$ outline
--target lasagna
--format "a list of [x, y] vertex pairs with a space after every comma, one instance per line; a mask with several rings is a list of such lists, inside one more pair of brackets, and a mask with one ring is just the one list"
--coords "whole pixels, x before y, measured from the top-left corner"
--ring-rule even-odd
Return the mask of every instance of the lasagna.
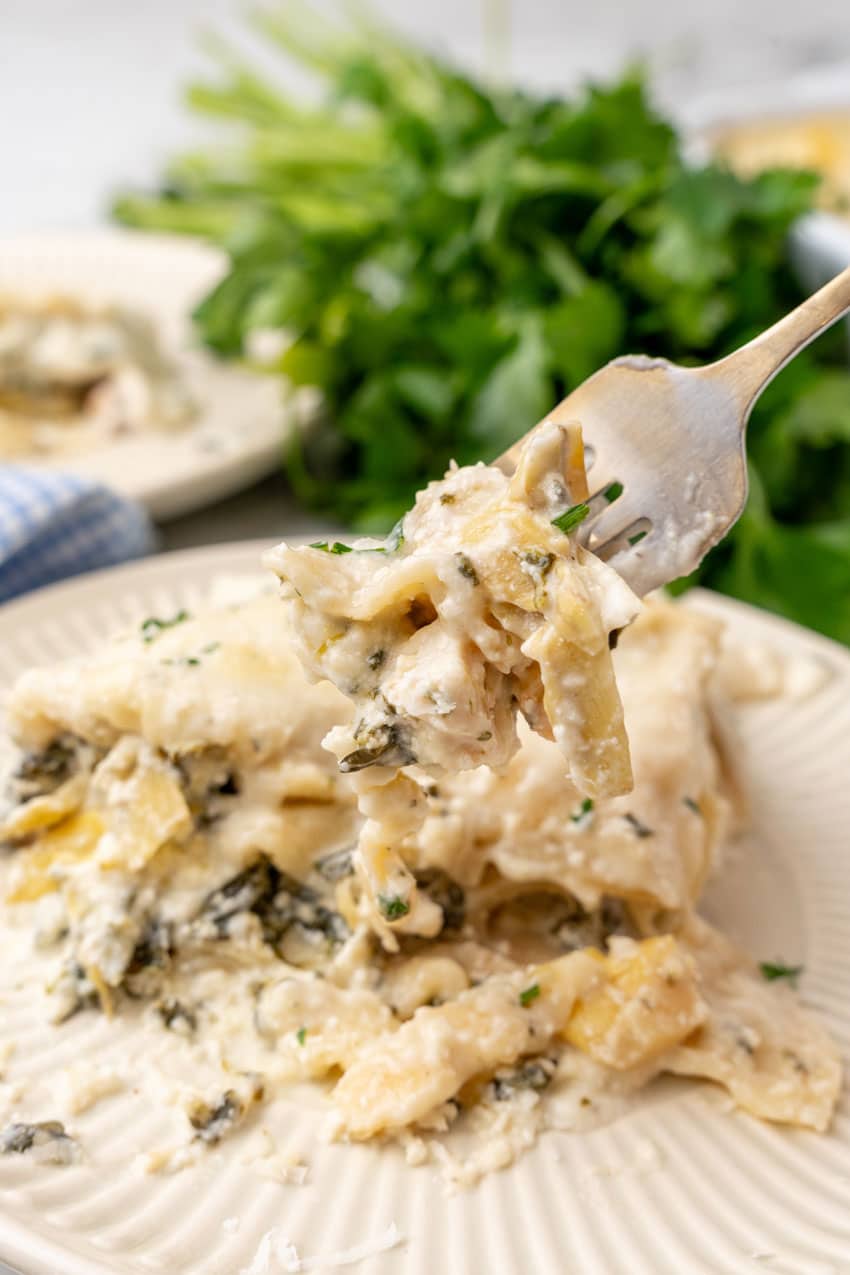
[[[340, 769], [337, 756], [369, 745], [357, 740], [360, 705], [326, 679], [309, 683], [298, 658], [305, 640], [274, 595], [150, 616], [91, 656], [23, 674], [11, 692], [7, 716], [16, 746], [2, 826], [3, 915], [26, 929], [51, 962], [46, 988], [56, 1025], [77, 1014], [142, 1017], [191, 1059], [216, 1060], [217, 1080], [185, 1098], [182, 1117], [186, 1145], [198, 1153], [249, 1126], [260, 1106], [302, 1080], [323, 1086], [338, 1138], [400, 1140], [412, 1161], [440, 1160], [461, 1183], [511, 1162], [546, 1128], [578, 1129], [606, 1117], [662, 1073], [707, 1079], [724, 1088], [737, 1106], [761, 1118], [826, 1130], [841, 1082], [836, 1047], [784, 980], [766, 981], [755, 962], [700, 917], [696, 907], [739, 815], [719, 730], [729, 707], [717, 672], [722, 635], [715, 621], [665, 601], [650, 601], [611, 650], [608, 635], [632, 617], [633, 601], [577, 545], [538, 540], [550, 522], [534, 518], [534, 541], [554, 562], [538, 580], [517, 557], [518, 528], [512, 523], [504, 551], [464, 540], [480, 585], [441, 561], [411, 566], [413, 598], [426, 592], [438, 617], [451, 600], [441, 643], [461, 644], [459, 625], [488, 627], [477, 589], [516, 636], [519, 655], [489, 647], [475, 670], [483, 707], [455, 720], [466, 754], [463, 766], [448, 765], [454, 744], [398, 665], [421, 632], [399, 607], [381, 619], [383, 648], [371, 647], [371, 609], [327, 649], [349, 649], [337, 672], [379, 648], [387, 652], [379, 693], [415, 714], [393, 772], [398, 886], [423, 905], [413, 926], [375, 906], [373, 881], [358, 861], [370, 807], [357, 783], [372, 767]], [[554, 674], [549, 652], [564, 641], [598, 674], [603, 693], [590, 702]], [[450, 476], [448, 491], [485, 519], [506, 493], [475, 470]], [[287, 560], [364, 572], [360, 598], [380, 593], [367, 558], [313, 551]], [[61, 1112], [43, 1111], [36, 1127], [14, 1113], [2, 1150], [26, 1155]], [[557, 728], [565, 704], [590, 749], [571, 764]], [[460, 589], [469, 591], [472, 620], [455, 619], [450, 610]], [[589, 784], [593, 749], [608, 769], [603, 783]], [[564, 618], [561, 608], [577, 597], [590, 618]], [[417, 545], [417, 520], [407, 517], [404, 535]], [[488, 746], [500, 749], [498, 766], [486, 765]], [[387, 677], [410, 695], [387, 696]], [[131, 1065], [155, 1067], [155, 1049]], [[508, 579], [492, 564], [504, 552]]]
[[281, 546], [266, 557], [280, 578], [302, 662], [310, 675], [332, 681], [356, 707], [350, 722], [327, 737], [343, 773], [353, 775], [364, 817], [356, 863], [386, 937], [403, 932], [432, 937], [440, 931], [440, 913], [420, 893], [404, 861], [403, 844], [425, 817], [422, 790], [409, 767], [443, 775], [483, 766], [504, 768], [518, 749], [517, 718], [557, 745], [572, 784], [590, 801], [628, 792], [632, 784], [631, 761], [611, 652], [619, 631], [635, 617], [639, 603], [618, 574], [579, 544], [575, 533], [590, 509], [580, 428], [549, 423], [539, 427], [524, 448], [514, 475], [483, 464], [453, 470], [418, 495], [415, 505], [386, 544]]
[[195, 404], [177, 369], [162, 350], [154, 328], [145, 316], [119, 307], [91, 307], [64, 296], [37, 302], [8, 297], [0, 299], [0, 457], [9, 460], [28, 456], [78, 450], [149, 430], [170, 432], [185, 427], [195, 415]]

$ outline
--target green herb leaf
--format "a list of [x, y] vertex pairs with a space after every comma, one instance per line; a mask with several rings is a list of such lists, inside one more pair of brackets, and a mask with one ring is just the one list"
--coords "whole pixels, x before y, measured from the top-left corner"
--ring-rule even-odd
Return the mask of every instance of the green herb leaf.
[[472, 440], [477, 440], [480, 451], [487, 459], [491, 459], [507, 448], [528, 428], [542, 417], [551, 406], [547, 348], [541, 319], [536, 315], [529, 315], [516, 335], [514, 347], [493, 369], [471, 403], [468, 428]]
[[296, 1038], [299, 1046], [303, 1046], [305, 1043], [307, 1035], [307, 1031], [306, 1027], [300, 1027], [296, 1033]]
[[174, 627], [188, 620], [190, 616], [186, 610], [181, 609], [173, 617], [165, 619], [154, 617], [149, 617], [143, 621], [140, 627], [143, 640], [146, 644], [152, 642], [163, 631]]
[[534, 983], [520, 992], [519, 997], [519, 1001], [522, 1007], [527, 1007], [541, 995], [541, 989], [538, 983]]
[[311, 543], [309, 547], [336, 555], [341, 555], [353, 552], [352, 547], [338, 541], [330, 543], [323, 541]]
[[582, 502], [571, 507], [552, 521], [553, 525], [568, 534], [577, 528], [589, 514], [589, 504]]
[[581, 803], [577, 811], [570, 815], [571, 821], [575, 823], [582, 822], [588, 814], [592, 812], [594, 808], [594, 803], [592, 799], [588, 798], [584, 798]]
[[410, 907], [408, 903], [402, 898], [398, 896], [378, 894], [378, 905], [381, 915], [387, 920], [391, 921], [399, 919], [409, 913]]
[[[161, 660], [161, 663], [166, 666], [187, 667], [199, 667], [202, 663], [201, 656], [189, 655], [184, 656], [168, 657]], [[201, 654], [207, 653], [210, 650], [216, 649], [219, 644], [215, 643], [208, 648], [203, 648]]]
[[784, 979], [795, 985], [804, 968], [803, 965], [791, 966], [778, 962], [761, 962], [759, 966], [762, 976], [768, 981], [773, 981]]

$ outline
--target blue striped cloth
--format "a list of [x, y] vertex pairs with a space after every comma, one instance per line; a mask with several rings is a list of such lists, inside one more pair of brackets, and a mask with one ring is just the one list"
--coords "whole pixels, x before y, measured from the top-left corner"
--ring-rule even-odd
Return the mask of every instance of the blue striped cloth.
[[154, 533], [144, 510], [92, 480], [74, 474], [10, 465], [0, 465], [0, 601], [66, 577], [143, 555], [154, 547]]

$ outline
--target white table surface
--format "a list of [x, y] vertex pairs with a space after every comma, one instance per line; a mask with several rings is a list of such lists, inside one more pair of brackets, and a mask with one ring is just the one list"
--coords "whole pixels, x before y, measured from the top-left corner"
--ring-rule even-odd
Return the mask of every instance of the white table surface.
[[[201, 28], [216, 28], [232, 35], [243, 30], [235, 0], [29, 0], [0, 5], [0, 43], [3, 53], [0, 99], [4, 175], [0, 233], [94, 225], [105, 218], [111, 192], [124, 185], [154, 183], [167, 156], [197, 134], [179, 102], [179, 84], [204, 66], [196, 45]], [[662, 0], [482, 0], [375, 0], [375, 8], [392, 14], [402, 26], [469, 65], [509, 75], [540, 90], [557, 90], [586, 77], [613, 75], [629, 55], [649, 59], [661, 103], [686, 115], [703, 98], [850, 60], [850, 2], [842, 0], [706, 0], [699, 4]], [[162, 528], [161, 549], [255, 537], [275, 538], [319, 528], [320, 520], [296, 508], [280, 475], [246, 492]], [[332, 0], [315, 0], [307, 6], [318, 13], [332, 11]], [[0, 1259], [0, 1275], [10, 1274]]]
[[[0, 231], [90, 224], [105, 212], [110, 193], [122, 184], [154, 181], [166, 157], [193, 135], [193, 126], [180, 104], [179, 85], [206, 64], [198, 49], [199, 32], [216, 28], [252, 48], [237, 15], [249, 5], [229, 0], [8, 0], [0, 6], [0, 45], [4, 54], [0, 90], [4, 171]], [[627, 57], [648, 57], [662, 101], [679, 106], [704, 93], [784, 76], [805, 67], [850, 58], [850, 4], [842, 0], [594, 0], [372, 0], [403, 27], [476, 69], [493, 68], [541, 90], [558, 90], [584, 77], [613, 75]], [[333, 10], [333, 0], [306, 0], [304, 7], [319, 14]]]

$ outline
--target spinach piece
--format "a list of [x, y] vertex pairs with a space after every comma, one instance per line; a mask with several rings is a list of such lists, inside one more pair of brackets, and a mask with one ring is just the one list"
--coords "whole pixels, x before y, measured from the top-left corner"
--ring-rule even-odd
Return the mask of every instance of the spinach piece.
[[352, 875], [354, 871], [353, 858], [353, 848], [348, 847], [332, 852], [314, 861], [313, 868], [327, 881], [333, 883]]
[[0, 1132], [0, 1154], [23, 1154], [27, 1152], [35, 1152], [38, 1159], [45, 1163], [58, 1164], [67, 1164], [76, 1158], [78, 1147], [76, 1140], [67, 1133], [63, 1124], [57, 1120], [30, 1123], [13, 1122]]
[[350, 930], [343, 917], [325, 904], [317, 891], [280, 870], [265, 856], [260, 856], [255, 862], [208, 895], [201, 907], [195, 924], [201, 937], [208, 935], [217, 940], [229, 939], [231, 925], [237, 916], [250, 912], [259, 919], [263, 940], [282, 958], [292, 961], [292, 947], [286, 941], [293, 932], [333, 947], [340, 946], [349, 936]]
[[571, 951], [593, 946], [606, 951], [610, 937], [615, 934], [638, 937], [627, 907], [621, 900], [604, 895], [597, 908], [587, 912], [575, 898], [565, 896], [561, 901], [560, 914], [554, 918], [550, 931], [551, 935], [564, 950]]
[[439, 869], [428, 869], [415, 873], [417, 887], [442, 909], [443, 923], [442, 931], [458, 931], [463, 927], [466, 913], [466, 899], [464, 890], [446, 873]]
[[197, 1017], [193, 1009], [175, 999], [168, 999], [157, 1004], [156, 1010], [165, 1028], [181, 1035], [190, 1036], [194, 1033], [197, 1027]]
[[21, 758], [10, 779], [10, 791], [19, 802], [53, 792], [75, 773], [79, 766], [81, 741], [71, 734], [64, 733], [56, 737], [43, 750], [27, 752]]
[[361, 770], [375, 764], [390, 766], [405, 766], [415, 762], [416, 758], [410, 747], [407, 730], [398, 721], [380, 722], [379, 724], [355, 731], [355, 740], [360, 746], [340, 760], [339, 765], [340, 772], [349, 773]]
[[541, 1058], [527, 1061], [514, 1069], [504, 1069], [497, 1072], [492, 1081], [492, 1092], [496, 1101], [506, 1101], [514, 1097], [518, 1092], [529, 1089], [542, 1092], [552, 1080], [557, 1065], [555, 1059]]
[[454, 556], [459, 573], [475, 587], [480, 584], [480, 579], [474, 565], [466, 554], [457, 551]]
[[216, 1103], [208, 1104], [201, 1101], [194, 1103], [187, 1113], [190, 1124], [195, 1131], [195, 1138], [210, 1145], [215, 1145], [240, 1122], [246, 1112], [246, 1106], [234, 1089], [227, 1089]]

